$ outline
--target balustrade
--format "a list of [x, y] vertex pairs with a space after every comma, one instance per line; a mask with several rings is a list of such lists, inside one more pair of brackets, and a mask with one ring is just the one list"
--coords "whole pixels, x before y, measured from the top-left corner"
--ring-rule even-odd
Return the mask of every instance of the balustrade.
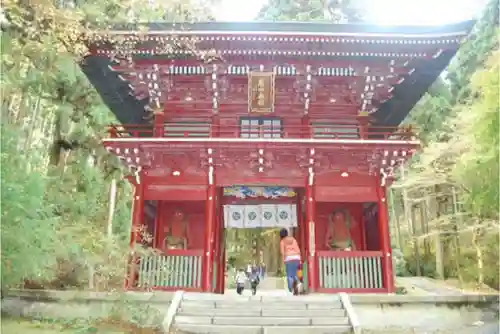
[[138, 288], [165, 289], [174, 289], [201, 290], [201, 281], [202, 259], [203, 250], [170, 250], [165, 254], [159, 254], [143, 256], [139, 257], [138, 279], [137, 284]]
[[319, 285], [319, 289], [336, 289], [344, 291], [355, 290], [360, 292], [365, 291], [367, 292], [384, 289], [382, 278], [382, 259], [383, 253], [379, 251], [318, 251]]
[[119, 126], [109, 126], [109, 133], [112, 138], [123, 137], [146, 138], [155, 138], [161, 135], [168, 138], [210, 138], [212, 133], [216, 133], [218, 138], [233, 138], [252, 139], [259, 138], [271, 140], [278, 138], [329, 139], [367, 139], [390, 140], [415, 140], [416, 138], [414, 129], [404, 129], [397, 127], [369, 126], [368, 128], [361, 131], [361, 127], [357, 123], [339, 122], [324, 124], [312, 124], [311, 126], [293, 125], [284, 125], [278, 128], [274, 126], [261, 125], [254, 127], [245, 127], [244, 129], [238, 125], [215, 125], [208, 123], [179, 124], [179, 126], [149, 125], [138, 125], [130, 124]]

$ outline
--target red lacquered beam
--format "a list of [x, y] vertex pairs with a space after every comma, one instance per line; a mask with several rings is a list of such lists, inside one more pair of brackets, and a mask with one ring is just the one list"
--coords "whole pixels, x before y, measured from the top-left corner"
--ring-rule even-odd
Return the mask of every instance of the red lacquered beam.
[[[226, 62], [218, 64], [218, 74], [224, 74], [228, 67], [233, 66], [263, 65], [272, 68], [276, 66], [293, 66], [296, 70], [295, 75], [289, 75], [292, 77], [299, 75], [305, 75], [306, 67], [311, 66], [312, 74], [317, 75], [318, 68], [342, 68], [344, 69], [351, 68], [355, 70], [358, 76], [379, 75], [382, 73], [391, 73], [398, 74], [407, 73], [411, 68], [404, 66], [406, 59], [400, 59], [392, 65], [386, 59], [382, 60], [379, 58], [372, 58], [364, 62], [356, 61], [321, 61], [319, 66], [314, 59], [308, 62], [304, 61], [293, 62], [287, 61], [278, 61], [254, 60], [252, 59], [240, 61]], [[119, 72], [137, 72], [149, 73], [153, 72], [153, 66], [157, 65], [158, 68], [157, 73], [169, 74], [171, 70], [169, 66], [200, 66], [204, 68], [207, 75], [213, 73], [213, 63], [204, 64], [199, 61], [190, 61], [161, 59], [157, 60], [155, 59], [153, 63], [147, 60], [137, 60], [132, 68], [127, 64], [112, 65], [111, 70]], [[368, 67], [368, 72], [364, 71]], [[290, 76], [282, 76], [286, 78]]]
[[[209, 137], [213, 130], [222, 138], [265, 138], [272, 139], [273, 137], [280, 136], [277, 138], [321, 138], [322, 136], [333, 139], [355, 139], [359, 136], [360, 125], [351, 123], [338, 121], [334, 123], [319, 124], [313, 127], [313, 137], [310, 137], [309, 130], [300, 125], [290, 125], [279, 128], [273, 126], [261, 125], [258, 127], [244, 127], [232, 125], [226, 126], [216, 126], [209, 124], [193, 124], [190, 128], [189, 124], [178, 124], [184, 129], [174, 129], [176, 128], [165, 129], [163, 125], [159, 125], [163, 130], [166, 137]], [[367, 139], [374, 138], [382, 138], [386, 140], [396, 139], [395, 140], [405, 139], [409, 140], [417, 136], [414, 128], [404, 129], [397, 127], [371, 126], [363, 131], [363, 138]], [[153, 137], [155, 126], [133, 125], [125, 125], [119, 129], [112, 125], [109, 130], [112, 138], [128, 135], [135, 137]], [[175, 123], [170, 124], [175, 126]]]

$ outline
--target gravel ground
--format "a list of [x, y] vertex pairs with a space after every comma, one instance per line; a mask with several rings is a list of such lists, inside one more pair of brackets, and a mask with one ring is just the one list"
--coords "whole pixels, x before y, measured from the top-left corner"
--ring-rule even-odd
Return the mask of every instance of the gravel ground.
[[363, 330], [363, 334], [499, 334], [499, 325], [496, 323], [490, 323], [488, 324], [484, 324], [480, 326], [471, 327], [467, 327], [457, 331], [455, 330], [442, 330], [429, 332], [424, 330], [416, 330], [396, 328], [389, 328], [382, 330]]
[[[6, 318], [2, 317], [1, 324], [1, 334], [52, 334], [56, 333], [73, 334], [81, 332], [83, 333], [114, 334], [159, 334], [162, 332], [151, 329], [144, 329], [135, 327], [125, 323], [123, 324], [90, 324], [77, 326], [67, 325], [65, 326], [58, 323], [43, 322], [22, 318]], [[90, 328], [93, 331], [85, 331]], [[183, 333], [176, 333], [179, 334], [185, 334]]]

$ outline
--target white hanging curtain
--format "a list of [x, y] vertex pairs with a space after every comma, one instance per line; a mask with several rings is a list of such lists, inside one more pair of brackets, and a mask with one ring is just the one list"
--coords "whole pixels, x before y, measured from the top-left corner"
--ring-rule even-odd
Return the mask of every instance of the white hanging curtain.
[[274, 228], [276, 227], [278, 223], [276, 215], [277, 209], [276, 210], [276, 205], [270, 204], [263, 204], [259, 206], [261, 207], [262, 226], [264, 228]]
[[298, 215], [299, 215], [302, 213], [298, 213], [297, 210], [297, 206], [296, 204], [292, 204], [291, 207], [291, 213], [292, 225], [293, 227], [297, 227], [298, 225]]
[[292, 205], [288, 204], [278, 204], [277, 207], [277, 214], [278, 226], [286, 228], [294, 226], [298, 225], [297, 224], [296, 220], [294, 223], [292, 216]]
[[244, 228], [257, 228], [261, 227], [261, 213], [260, 206], [258, 205], [245, 205], [244, 208], [245, 215], [244, 222]]
[[228, 228], [244, 228], [245, 206], [241, 205], [225, 205], [224, 207], [225, 217], [224, 222], [225, 220], [225, 227]]
[[284, 228], [297, 227], [297, 218], [296, 205], [284, 204], [262, 204], [260, 205], [224, 205], [224, 227], [229, 228]]

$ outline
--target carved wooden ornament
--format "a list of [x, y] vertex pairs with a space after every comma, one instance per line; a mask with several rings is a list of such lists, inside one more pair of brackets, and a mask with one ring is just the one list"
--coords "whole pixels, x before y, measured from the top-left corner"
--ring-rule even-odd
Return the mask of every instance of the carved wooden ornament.
[[249, 113], [270, 113], [274, 112], [275, 92], [275, 72], [249, 72], [248, 91], [248, 97]]

